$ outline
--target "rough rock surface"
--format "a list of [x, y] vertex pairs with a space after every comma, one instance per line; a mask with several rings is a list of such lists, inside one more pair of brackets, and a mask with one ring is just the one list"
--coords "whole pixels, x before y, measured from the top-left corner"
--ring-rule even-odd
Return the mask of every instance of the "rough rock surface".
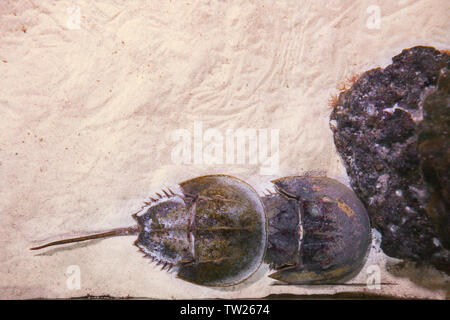
[[449, 273], [449, 199], [449, 149], [450, 106], [449, 99], [449, 80], [450, 56], [431, 47], [418, 46], [404, 51], [393, 58], [393, 63], [385, 68], [378, 68], [365, 72], [353, 85], [350, 89], [342, 92], [333, 107], [330, 124], [333, 131], [335, 144], [343, 160], [354, 190], [367, 207], [372, 223], [382, 234], [382, 248], [388, 255], [399, 258], [427, 262]]

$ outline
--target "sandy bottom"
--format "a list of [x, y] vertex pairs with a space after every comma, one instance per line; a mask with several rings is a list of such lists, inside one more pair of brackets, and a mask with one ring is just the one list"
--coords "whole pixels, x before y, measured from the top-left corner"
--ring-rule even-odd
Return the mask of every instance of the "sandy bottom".
[[[371, 68], [388, 65], [391, 58], [405, 48], [421, 44], [449, 50], [450, 8], [447, 0], [397, 1], [212, 1], [59, 1], [1, 0], [0, 7], [0, 216], [0, 299], [100, 295], [164, 298], [227, 298], [260, 297], [278, 293], [315, 294], [354, 291], [403, 297], [445, 298], [449, 280], [434, 270], [391, 265], [399, 262], [381, 253], [377, 235], [366, 265], [350, 286], [280, 286], [267, 276], [269, 269], [264, 265], [252, 278], [240, 285], [224, 289], [202, 287], [187, 283], [149, 263], [133, 245], [134, 237], [113, 238], [34, 252], [27, 250], [31, 246], [62, 235], [73, 236], [80, 231], [100, 230], [133, 224], [130, 214], [149, 196], [168, 186], [203, 174], [224, 173], [244, 179], [262, 194], [271, 179], [313, 171], [321, 172], [348, 185], [348, 178], [334, 146], [328, 122], [330, 95], [351, 76]], [[225, 141], [228, 134], [247, 129], [258, 134], [258, 157], [252, 153], [239, 161]], [[365, 285], [379, 267], [381, 288], [370, 288]], [[274, 157], [269, 166], [260, 153], [264, 145]], [[264, 132], [271, 138], [264, 141]], [[408, 280], [412, 273], [417, 280]]]

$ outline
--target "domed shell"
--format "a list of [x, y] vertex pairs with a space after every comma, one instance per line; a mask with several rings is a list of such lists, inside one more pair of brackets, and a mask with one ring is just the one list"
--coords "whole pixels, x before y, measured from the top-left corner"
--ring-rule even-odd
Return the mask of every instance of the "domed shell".
[[193, 242], [194, 262], [181, 265], [178, 271], [178, 277], [184, 280], [203, 285], [212, 286], [225, 286], [234, 285], [247, 279], [258, 269], [264, 258], [268, 235], [267, 228], [267, 222], [263, 205], [261, 199], [253, 188], [242, 180], [226, 175], [208, 175], [189, 180], [180, 184], [189, 210], [192, 214], [193, 219], [191, 234]]
[[[371, 231], [369, 218], [363, 205], [351, 189], [335, 180], [325, 177], [296, 176], [283, 178], [273, 181], [278, 193], [267, 196], [264, 200], [269, 217], [270, 241], [267, 258], [268, 262], [278, 271], [269, 276], [273, 278], [292, 284], [322, 284], [339, 283], [347, 280], [357, 274], [364, 264], [371, 242]], [[285, 236], [280, 230], [291, 228], [290, 238]], [[289, 252], [282, 248], [292, 247]], [[293, 222], [297, 221], [298, 226]]]

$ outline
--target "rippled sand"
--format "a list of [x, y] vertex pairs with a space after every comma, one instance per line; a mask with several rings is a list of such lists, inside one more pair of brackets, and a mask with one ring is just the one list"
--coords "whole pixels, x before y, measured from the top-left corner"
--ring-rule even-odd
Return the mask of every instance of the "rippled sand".
[[[0, 298], [64, 297], [98, 295], [162, 298], [219, 298], [263, 297], [275, 293], [318, 294], [353, 291], [409, 297], [446, 298], [435, 270], [411, 271], [428, 280], [412, 282], [401, 272], [386, 272], [385, 263], [394, 263], [379, 250], [376, 238], [367, 265], [353, 281], [357, 286], [320, 287], [274, 286], [264, 266], [248, 282], [232, 288], [220, 289], [200, 287], [185, 282], [149, 263], [133, 245], [134, 237], [113, 238], [34, 252], [27, 250], [33, 245], [65, 235], [133, 224], [130, 214], [147, 198], [163, 188], [199, 175], [214, 173], [227, 173], [248, 181], [262, 194], [271, 179], [311, 171], [328, 175], [348, 184], [346, 173], [335, 150], [328, 122], [330, 96], [349, 78], [368, 69], [389, 64], [391, 58], [405, 48], [421, 44], [449, 50], [450, 10], [446, 1], [379, 1], [379, 7], [373, 7], [373, 1], [144, 1], [55, 1], [0, 1], [0, 212], [1, 216], [0, 275]], [[264, 171], [263, 156], [248, 157], [239, 164], [226, 144], [227, 132], [235, 133], [241, 128], [276, 134], [264, 144], [279, 157], [272, 170]], [[374, 270], [372, 264], [380, 267], [382, 285], [380, 290], [366, 288], [365, 283]], [[176, 161], [181, 135], [191, 144], [181, 164]], [[81, 276], [80, 290], [66, 283], [77, 269]], [[215, 160], [206, 156], [217, 151]]]

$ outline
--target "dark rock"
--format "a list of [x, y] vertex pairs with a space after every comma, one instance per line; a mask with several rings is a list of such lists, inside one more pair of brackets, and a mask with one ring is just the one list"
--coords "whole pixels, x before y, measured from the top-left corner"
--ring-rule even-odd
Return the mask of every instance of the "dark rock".
[[449, 210], [450, 162], [450, 142], [449, 135], [450, 125], [449, 80], [450, 56], [431, 47], [420, 46], [405, 50], [393, 58], [393, 63], [384, 69], [379, 68], [367, 71], [356, 81], [350, 89], [342, 92], [333, 107], [330, 124], [333, 131], [335, 144], [343, 160], [354, 190], [367, 207], [372, 223], [382, 234], [382, 248], [389, 256], [416, 261], [429, 262], [449, 274], [450, 224]]

